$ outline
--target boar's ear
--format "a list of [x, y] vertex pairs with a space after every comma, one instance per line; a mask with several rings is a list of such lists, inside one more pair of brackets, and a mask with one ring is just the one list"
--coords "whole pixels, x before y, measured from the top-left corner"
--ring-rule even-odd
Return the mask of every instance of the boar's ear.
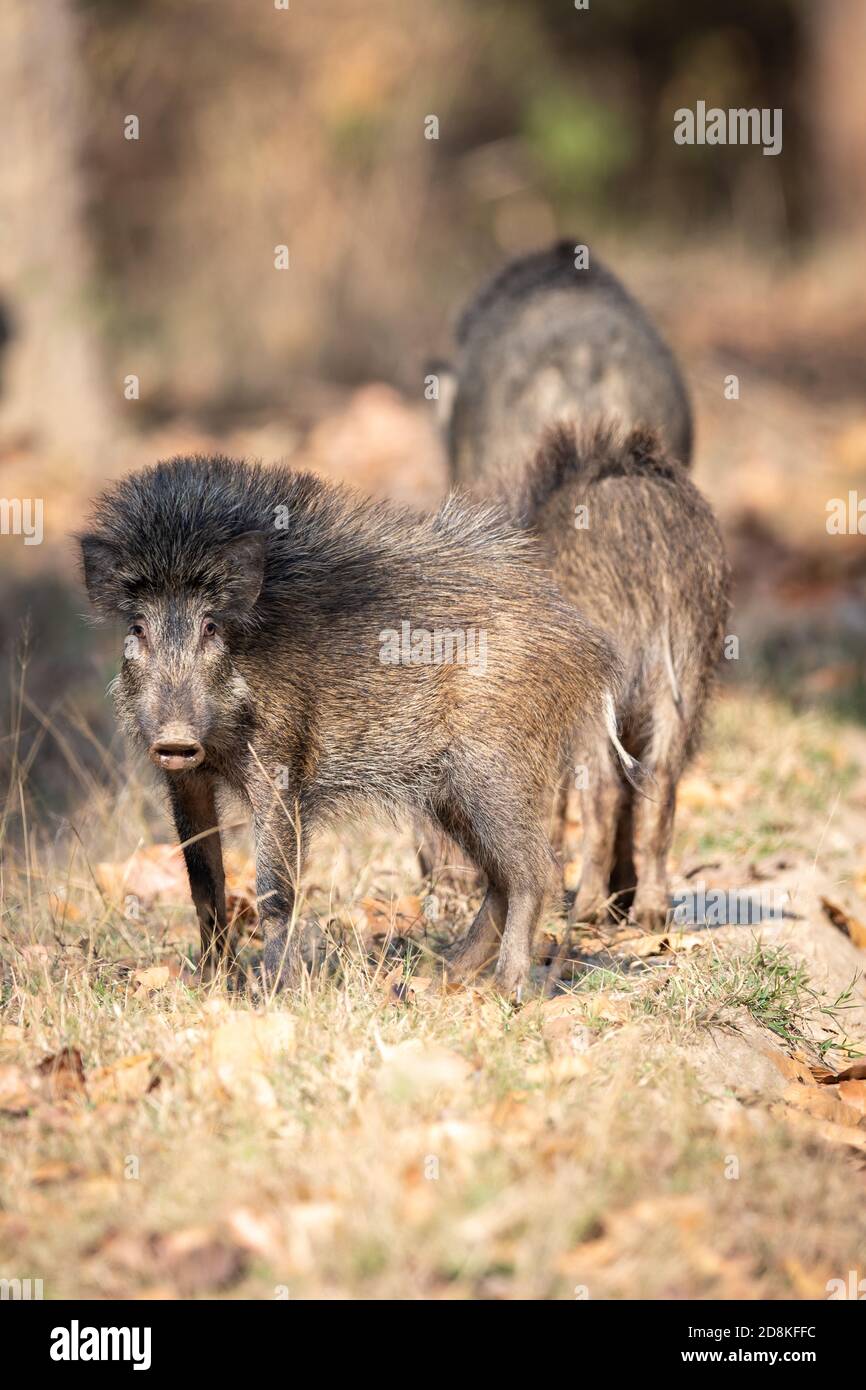
[[224, 607], [229, 609], [242, 610], [252, 607], [259, 595], [263, 584], [266, 547], [265, 535], [259, 531], [249, 531], [225, 543], [219, 549], [226, 576]]
[[89, 598], [95, 610], [103, 616], [110, 616], [120, 609], [124, 594], [123, 584], [119, 578], [119, 553], [113, 545], [97, 536], [83, 534], [80, 538], [84, 578]]

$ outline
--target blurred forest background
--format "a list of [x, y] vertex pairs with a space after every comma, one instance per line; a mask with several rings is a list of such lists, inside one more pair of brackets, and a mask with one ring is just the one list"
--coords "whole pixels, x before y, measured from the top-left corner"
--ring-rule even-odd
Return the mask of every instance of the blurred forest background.
[[[0, 639], [11, 657], [29, 624], [25, 748], [43, 747], [30, 779], [48, 813], [61, 814], [104, 768], [100, 747], [114, 736], [104, 687], [117, 662], [116, 637], [89, 634], [69, 536], [105, 479], [170, 452], [213, 449], [292, 461], [419, 504], [432, 504], [447, 486], [444, 459], [422, 383], [426, 358], [449, 350], [451, 326], [465, 297], [509, 256], [564, 235], [588, 242], [652, 311], [683, 362], [697, 410], [697, 477], [722, 513], [739, 576], [734, 623], [743, 654], [735, 675], [781, 687], [794, 702], [823, 701], [862, 716], [866, 620], [863, 537], [827, 536], [826, 501], [866, 484], [866, 246], [866, 8], [861, 0], [593, 0], [584, 12], [567, 1], [294, 0], [283, 10], [269, 0], [3, 0], [0, 28], [0, 496], [44, 498], [46, 539], [39, 547], [0, 535], [4, 581]], [[767, 158], [758, 147], [678, 146], [673, 139], [674, 110], [706, 105], [783, 108], [783, 153]], [[740, 376], [740, 400], [725, 399], [724, 379]], [[289, 270], [275, 270], [275, 246], [289, 247]], [[427, 117], [438, 118], [438, 139], [424, 138]], [[125, 139], [130, 115], [139, 118], [138, 139]]]

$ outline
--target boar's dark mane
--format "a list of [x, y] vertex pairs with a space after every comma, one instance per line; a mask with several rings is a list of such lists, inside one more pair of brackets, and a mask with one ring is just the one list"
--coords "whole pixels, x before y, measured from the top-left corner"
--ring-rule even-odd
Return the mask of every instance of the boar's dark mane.
[[423, 515], [322, 482], [311, 474], [211, 455], [169, 459], [122, 479], [104, 493], [95, 504], [89, 530], [78, 538], [85, 549], [93, 542], [107, 548], [113, 562], [107, 591], [93, 596], [100, 616], [132, 612], [143, 598], [188, 591], [207, 594], [216, 602], [230, 580], [220, 546], [252, 531], [264, 536], [264, 581], [251, 613], [238, 616], [239, 625], [253, 631], [279, 619], [327, 621], [329, 616], [383, 606], [422, 591], [431, 570], [440, 578], [455, 566], [461, 582], [454, 604], [468, 612], [487, 599], [489, 566], [516, 565], [525, 571], [528, 543], [496, 503], [477, 505], [452, 495], [434, 515]]

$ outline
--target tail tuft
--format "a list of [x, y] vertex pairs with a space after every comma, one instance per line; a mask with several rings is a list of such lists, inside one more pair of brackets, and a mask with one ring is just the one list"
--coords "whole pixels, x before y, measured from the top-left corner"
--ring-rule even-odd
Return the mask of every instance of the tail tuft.
[[615, 706], [612, 692], [608, 690], [605, 694], [603, 703], [605, 727], [610, 741], [620, 760], [624, 776], [633, 789], [648, 800], [654, 800], [643, 789], [639, 782], [645, 779], [645, 771], [637, 760], [625, 750], [618, 736]]

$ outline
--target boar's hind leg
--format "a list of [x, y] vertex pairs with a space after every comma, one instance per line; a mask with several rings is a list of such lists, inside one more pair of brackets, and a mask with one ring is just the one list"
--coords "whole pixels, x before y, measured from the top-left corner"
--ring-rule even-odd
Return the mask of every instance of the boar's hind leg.
[[507, 914], [495, 977], [496, 986], [502, 994], [519, 1002], [530, 971], [532, 938], [542, 909], [546, 884], [542, 883], [527, 887], [512, 884], [509, 889]]
[[655, 702], [651, 737], [642, 757], [643, 766], [647, 773], [647, 796], [636, 795], [634, 801], [634, 848], [637, 867], [637, 885], [631, 915], [645, 931], [659, 930], [665, 926], [669, 909], [667, 864], [673, 833], [677, 783], [686, 759], [689, 731], [692, 725], [688, 712], [695, 702], [684, 690], [681, 709], [677, 709], [666, 691]]
[[459, 982], [470, 980], [497, 959], [502, 929], [505, 922], [507, 907], [507, 898], [501, 890], [491, 884], [465, 938], [452, 949], [447, 961], [447, 976], [450, 981]]
[[597, 920], [609, 906], [612, 874], [614, 870], [618, 822], [625, 812], [627, 786], [623, 781], [612, 750], [606, 742], [598, 747], [586, 766], [586, 787], [581, 789], [580, 796], [583, 837], [581, 877], [575, 900], [569, 914], [570, 923]]
[[637, 865], [637, 885], [632, 908], [632, 917], [646, 931], [660, 931], [666, 924], [669, 906], [667, 872], [667, 860], [672, 842], [678, 769], [675, 773], [668, 759], [654, 766], [651, 762], [646, 764], [651, 775], [648, 785], [652, 800], [641, 796], [636, 797], [634, 808], [635, 850]]
[[637, 878], [633, 851], [635, 790], [626, 785], [622, 790], [622, 796], [616, 828], [613, 865], [610, 880], [610, 895], [614, 908], [623, 913], [627, 913], [633, 903]]
[[202, 980], [210, 979], [217, 971], [225, 955], [228, 939], [224, 875], [213, 780], [202, 774], [191, 772], [167, 778], [169, 793], [177, 832], [182, 845], [192, 895], [200, 925], [201, 947], [199, 974]]

